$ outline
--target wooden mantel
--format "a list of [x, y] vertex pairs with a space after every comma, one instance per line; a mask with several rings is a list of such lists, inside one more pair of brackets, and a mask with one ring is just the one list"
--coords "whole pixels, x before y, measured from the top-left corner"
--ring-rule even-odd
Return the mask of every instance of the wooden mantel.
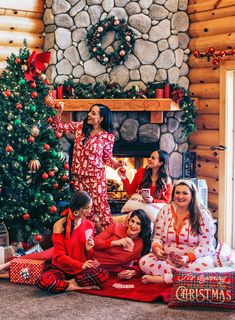
[[165, 98], [161, 99], [156, 99], [151, 99], [61, 99], [56, 99], [55, 103], [60, 101], [64, 102], [64, 112], [78, 111], [88, 111], [91, 107], [93, 105], [98, 103], [106, 105], [113, 111], [151, 111], [151, 123], [163, 123], [163, 111], [177, 111], [181, 110], [178, 104], [173, 101], [173, 100]]

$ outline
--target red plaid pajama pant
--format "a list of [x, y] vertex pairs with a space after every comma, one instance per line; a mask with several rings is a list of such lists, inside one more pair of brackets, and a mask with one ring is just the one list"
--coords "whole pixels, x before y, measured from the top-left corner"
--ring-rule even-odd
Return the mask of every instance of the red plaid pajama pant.
[[79, 286], [82, 287], [95, 285], [100, 286], [109, 279], [109, 274], [107, 270], [102, 268], [98, 268], [94, 269], [90, 268], [91, 269], [86, 269], [81, 272], [77, 274], [72, 276], [67, 274], [63, 271], [59, 269], [51, 269], [41, 274], [37, 280], [36, 284], [40, 289], [51, 292], [56, 293], [62, 293], [68, 288], [69, 284], [67, 280], [74, 278]]

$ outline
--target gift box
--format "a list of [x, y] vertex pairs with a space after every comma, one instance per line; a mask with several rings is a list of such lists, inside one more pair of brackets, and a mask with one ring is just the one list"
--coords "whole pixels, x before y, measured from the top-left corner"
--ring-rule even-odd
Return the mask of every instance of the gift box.
[[27, 284], [31, 284], [33, 285], [35, 284], [38, 277], [40, 276], [44, 269], [45, 263], [46, 262], [42, 260], [24, 259], [17, 258], [17, 259], [12, 260], [10, 263], [10, 282], [15, 283]]

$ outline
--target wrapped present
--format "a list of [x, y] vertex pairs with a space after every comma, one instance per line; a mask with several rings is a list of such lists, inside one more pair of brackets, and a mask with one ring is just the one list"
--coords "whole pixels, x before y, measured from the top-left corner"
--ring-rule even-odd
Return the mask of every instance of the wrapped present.
[[30, 284], [34, 285], [35, 284], [38, 277], [40, 276], [44, 269], [45, 263], [46, 262], [42, 260], [24, 259], [17, 258], [17, 259], [12, 260], [10, 263], [10, 281], [13, 283]]

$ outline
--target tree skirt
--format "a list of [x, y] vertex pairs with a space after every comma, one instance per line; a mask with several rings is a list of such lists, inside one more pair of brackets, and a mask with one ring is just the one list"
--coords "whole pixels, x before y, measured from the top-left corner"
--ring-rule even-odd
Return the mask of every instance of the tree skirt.
[[79, 291], [88, 294], [109, 297], [124, 299], [137, 301], [144, 302], [154, 302], [158, 300], [161, 300], [167, 304], [170, 300], [172, 288], [172, 285], [166, 284], [149, 284], [143, 285], [141, 282], [141, 278], [134, 278], [130, 280], [120, 280], [117, 276], [111, 275], [109, 279], [103, 286], [100, 290], [89, 290]]

